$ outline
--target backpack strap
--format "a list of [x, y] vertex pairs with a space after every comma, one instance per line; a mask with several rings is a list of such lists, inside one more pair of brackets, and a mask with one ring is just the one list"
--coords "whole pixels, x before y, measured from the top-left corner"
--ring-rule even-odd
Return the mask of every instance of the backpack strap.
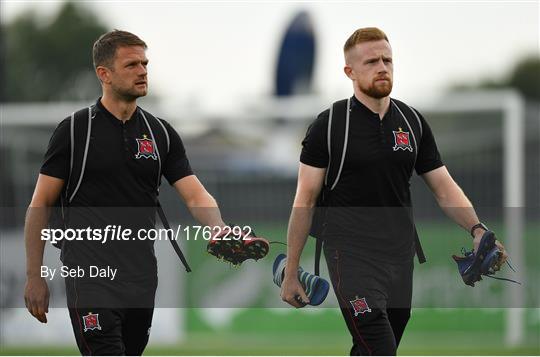
[[[168, 239], [171, 243], [172, 246], [185, 268], [187, 273], [192, 271], [184, 255], [177, 242], [173, 239], [170, 227], [170, 225], [158, 198], [156, 200], [156, 206], [158, 215], [167, 233]], [[158, 143], [155, 139], [154, 132], [149, 121], [145, 115], [145, 111], [140, 108], [138, 109], [149, 131], [156, 153], [159, 167], [156, 188], [157, 198], [159, 195], [159, 188], [161, 184], [162, 168], [162, 162], [158, 146]], [[168, 154], [170, 146], [170, 139], [167, 131], [161, 120], [146, 112], [153, 122], [157, 122], [164, 133], [166, 140], [166, 155]]]
[[167, 149], [167, 154], [169, 153], [170, 149], [170, 139], [169, 134], [164, 125], [160, 119], [156, 117], [156, 120], [160, 125], [164, 133], [166, 139]]
[[320, 274], [320, 260], [322, 249], [323, 243], [322, 239], [316, 239], [315, 262], [314, 260], [314, 275], [319, 276]]
[[[419, 129], [419, 134], [418, 138], [421, 139], [422, 135], [422, 125], [420, 120], [416, 112], [409, 106], [402, 102], [398, 101], [394, 99], [390, 99], [392, 104], [398, 111], [401, 115], [405, 122], [413, 138], [415, 150], [414, 149], [415, 155], [415, 159], [412, 170], [414, 171], [414, 167], [416, 163], [420, 141], [418, 140], [412, 127], [409, 120], [408, 120], [406, 115], [403, 113], [405, 109], [408, 113], [413, 113], [415, 119]], [[404, 110], [401, 109], [400, 106], [404, 109]], [[413, 171], [410, 175], [412, 176]]]
[[[413, 108], [409, 106], [405, 103], [395, 99], [391, 99], [392, 105], [396, 108], [403, 118], [412, 135], [415, 147], [415, 161], [412, 169], [411, 176], [412, 176], [416, 162], [417, 157], [420, 146], [421, 139], [423, 134], [423, 128], [422, 123], [418, 114]], [[415, 226], [415, 249], [418, 260], [420, 264], [426, 263], [426, 258], [422, 247], [419, 238], [419, 236]], [[417, 132], [418, 136], [416, 136], [411, 123], [417, 124]], [[403, 113], [407, 113], [409, 115], [409, 119], [406, 118], [408, 117]]]
[[[89, 149], [92, 121], [95, 116], [94, 106], [88, 106], [90, 107], [72, 113], [70, 123], [70, 167], [68, 179], [64, 192], [64, 200], [63, 204], [67, 206], [71, 203], [79, 189], [83, 179]], [[77, 145], [81, 142], [85, 142], [84, 146]]]
[[[150, 113], [144, 110], [139, 107], [138, 109], [141, 116], [150, 133], [151, 138], [155, 148], [159, 166], [158, 175], [156, 182], [156, 191], [159, 195], [159, 188], [161, 184], [162, 169], [163, 163], [170, 150], [170, 139], [169, 134], [161, 120]], [[166, 145], [162, 144], [161, 140], [155, 140], [159, 136], [153, 134], [162, 133], [165, 140]], [[166, 153], [163, 157], [159, 153]], [[160, 146], [163, 150], [159, 150]]]
[[[86, 162], [90, 138], [91, 124], [92, 120], [95, 115], [93, 110], [95, 106], [91, 106], [72, 113], [70, 117], [70, 163], [67, 181], [63, 188], [58, 200], [55, 206], [60, 209], [58, 211], [51, 213], [53, 224], [60, 226], [64, 229], [67, 229], [67, 223], [69, 219], [69, 212], [67, 208], [75, 196], [81, 184]], [[52, 244], [57, 248], [62, 249], [64, 240]], [[75, 144], [78, 142], [85, 142], [84, 148]], [[63, 251], [60, 258], [63, 259]]]
[[[144, 112], [144, 111], [139, 108], [139, 112], [144, 121], [147, 128], [148, 128], [157, 157], [158, 165], [158, 170], [156, 182], [156, 191], [159, 195], [159, 189], [161, 182], [162, 164], [161, 157], [158, 145], [154, 135], [154, 133], [150, 124]], [[148, 115], [154, 120], [159, 122], [159, 120], [158, 120], [152, 116]]]
[[[330, 106], [329, 113], [329, 118], [327, 128], [327, 144], [329, 159], [328, 165], [322, 190], [320, 194], [320, 202], [328, 201], [330, 193], [336, 186], [340, 178], [344, 164], [348, 143], [351, 103], [351, 97], [334, 103]], [[314, 274], [319, 276], [320, 259], [323, 242], [321, 235], [316, 240], [316, 246], [314, 268]], [[325, 220], [325, 212], [317, 216], [318, 220]], [[323, 222], [316, 222], [316, 224], [323, 224]]]
[[351, 99], [336, 101], [330, 108], [327, 130], [327, 142], [329, 161], [325, 177], [324, 185], [330, 192], [334, 189], [339, 181], [344, 164], [348, 143]]
[[166, 230], [168, 238], [172, 245], [174, 250], [184, 266], [187, 273], [192, 271], [181, 249], [176, 241], [172, 236], [172, 230], [166, 217], [162, 207], [158, 199], [157, 201], [157, 212], [163, 225]]
[[415, 226], [415, 250], [419, 263], [422, 264], [426, 262], [426, 258], [422, 247], [419, 238], [419, 236]]

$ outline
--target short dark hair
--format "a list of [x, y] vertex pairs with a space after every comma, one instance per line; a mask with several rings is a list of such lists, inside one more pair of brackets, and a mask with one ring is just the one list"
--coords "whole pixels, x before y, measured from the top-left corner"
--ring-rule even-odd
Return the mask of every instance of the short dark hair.
[[93, 46], [93, 63], [95, 68], [101, 66], [112, 67], [117, 48], [128, 46], [142, 46], [145, 50], [147, 47], [146, 43], [137, 36], [129, 32], [115, 29], [115, 30], [105, 33], [96, 40]]

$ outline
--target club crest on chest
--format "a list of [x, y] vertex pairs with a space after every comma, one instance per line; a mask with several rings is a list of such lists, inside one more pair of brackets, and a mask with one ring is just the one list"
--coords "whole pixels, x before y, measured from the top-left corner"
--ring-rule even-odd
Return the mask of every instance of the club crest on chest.
[[148, 138], [146, 134], [143, 134], [143, 138], [142, 139], [136, 138], [137, 144], [137, 153], [135, 156], [136, 159], [145, 158], [147, 159], [150, 158], [154, 160], [157, 160], [157, 156], [155, 150], [154, 144], [152, 140]]
[[410, 141], [409, 132], [407, 132], [403, 131], [401, 127], [400, 127], [398, 131], [393, 131], [394, 138], [394, 142], [395, 144], [393, 148], [394, 151], [400, 150], [408, 150], [412, 153], [413, 149], [410, 143]]

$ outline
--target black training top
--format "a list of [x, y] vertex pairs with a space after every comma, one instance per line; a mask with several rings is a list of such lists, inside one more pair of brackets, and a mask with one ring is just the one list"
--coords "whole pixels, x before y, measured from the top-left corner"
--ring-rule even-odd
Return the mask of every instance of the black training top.
[[[392, 103], [382, 120], [353, 95], [351, 101], [348, 145], [343, 168], [338, 183], [328, 198], [328, 208], [324, 239], [345, 249], [352, 249], [360, 254], [389, 261], [413, 258], [414, 252], [414, 226], [411, 209], [411, 200], [409, 187], [413, 169], [420, 175], [443, 166], [431, 129], [423, 117], [418, 113], [423, 129], [421, 137], [419, 132], [410, 133], [410, 129], [399, 111]], [[329, 109], [318, 115], [317, 119], [311, 124], [302, 143], [303, 147], [300, 161], [307, 165], [322, 168], [328, 167], [329, 158], [327, 140], [327, 132], [329, 117]], [[415, 137], [417, 141], [418, 153], [415, 152]], [[410, 120], [417, 120], [407, 117], [410, 125], [415, 128]]]
[[[73, 228], [98, 228], [102, 230], [109, 224], [131, 229], [134, 233], [129, 241], [120, 240], [101, 243], [101, 241], [64, 241], [62, 256], [65, 265], [88, 265], [109, 266], [119, 268], [116, 279], [131, 281], [156, 276], [156, 264], [152, 240], [138, 240], [135, 232], [141, 228], [147, 229], [154, 228], [157, 197], [156, 186], [159, 165], [149, 131], [138, 109], [126, 123], [114, 117], [101, 103], [98, 98], [92, 123], [89, 148], [84, 176], [79, 189], [70, 205], [68, 227]], [[70, 118], [66, 118], [59, 124], [51, 138], [40, 173], [67, 180], [69, 175], [70, 161]], [[180, 136], [165, 120], [159, 119], [167, 130], [170, 140], [169, 154], [161, 152], [162, 173], [171, 184], [184, 177], [193, 174]], [[166, 140], [165, 134], [153, 133], [156, 140]]]

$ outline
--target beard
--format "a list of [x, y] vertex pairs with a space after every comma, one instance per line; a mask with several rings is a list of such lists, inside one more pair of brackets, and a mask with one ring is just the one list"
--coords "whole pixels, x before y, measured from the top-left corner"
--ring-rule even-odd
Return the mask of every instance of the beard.
[[123, 100], [128, 102], [133, 101], [140, 97], [146, 96], [147, 92], [147, 86], [143, 89], [139, 89], [138, 87], [127, 87], [117, 86], [113, 85], [112, 88], [113, 92], [115, 93], [117, 97], [122, 99]]
[[386, 97], [391, 93], [393, 85], [392, 80], [388, 77], [384, 77], [388, 81], [380, 82], [376, 81], [381, 78], [374, 79], [369, 86], [363, 86], [359, 82], [359, 87], [360, 91], [372, 98], [379, 99]]

